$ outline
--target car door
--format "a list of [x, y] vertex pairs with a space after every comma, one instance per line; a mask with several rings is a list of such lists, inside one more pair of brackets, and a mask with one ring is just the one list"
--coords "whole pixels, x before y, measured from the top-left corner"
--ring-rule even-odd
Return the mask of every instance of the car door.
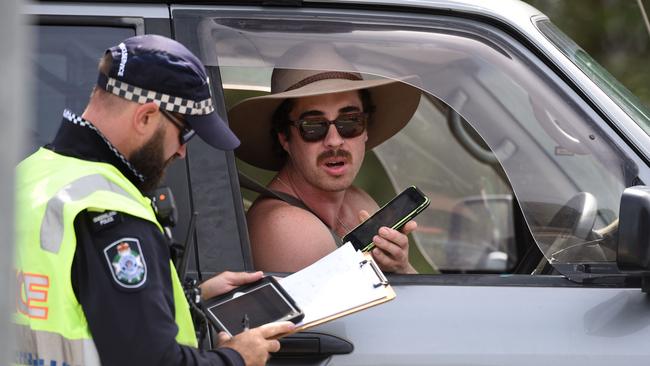
[[[617, 120], [592, 96], [603, 92], [585, 78], [568, 75], [556, 53], [546, 52], [509, 23], [499, 21], [499, 16], [452, 4], [417, 8], [361, 5], [355, 7], [316, 5], [302, 7], [244, 6], [171, 6], [175, 35], [207, 64], [215, 90], [224, 90], [220, 113], [244, 97], [268, 93], [271, 68], [281, 66], [283, 52], [302, 42], [324, 42], [332, 45], [363, 74], [409, 80], [423, 92], [419, 108], [410, 123], [398, 134], [371, 152], [357, 182], [382, 203], [404, 187], [415, 184], [432, 198], [431, 206], [418, 217], [420, 227], [411, 238], [411, 259], [420, 275], [388, 275], [398, 297], [390, 302], [334, 321], [283, 340], [283, 347], [270, 364], [393, 365], [448, 365], [645, 364], [650, 356], [644, 344], [650, 333], [650, 305], [640, 287], [640, 278], [621, 273], [616, 266], [616, 237], [613, 232], [617, 221], [621, 194], [626, 187], [650, 181], [647, 161], [631, 143]], [[251, 268], [244, 210], [253, 197], [240, 194], [236, 176], [238, 169], [249, 172], [263, 181], [273, 173], [256, 171], [226, 152], [190, 151], [199, 168], [222, 166], [217, 185], [206, 177], [203, 188], [192, 187], [197, 202], [212, 206], [202, 224], [199, 244], [212, 246], [213, 257], [233, 258], [235, 267]], [[519, 7], [511, 14], [531, 21], [544, 17], [528, 7]], [[218, 237], [239, 242], [239, 249], [222, 250], [208, 239]], [[208, 261], [203, 270], [218, 271], [229, 267], [228, 262]], [[232, 192], [233, 201], [211, 203], [217, 193]]]

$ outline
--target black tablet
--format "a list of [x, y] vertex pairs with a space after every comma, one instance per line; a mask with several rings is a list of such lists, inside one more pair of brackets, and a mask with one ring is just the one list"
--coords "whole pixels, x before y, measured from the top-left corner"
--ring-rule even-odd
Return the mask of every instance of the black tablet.
[[207, 316], [218, 330], [222, 330], [233, 336], [243, 331], [246, 325], [251, 329], [267, 323], [286, 320], [297, 323], [305, 316], [289, 295], [272, 276], [267, 276], [254, 283], [237, 288], [221, 296], [208, 300], [204, 304]]

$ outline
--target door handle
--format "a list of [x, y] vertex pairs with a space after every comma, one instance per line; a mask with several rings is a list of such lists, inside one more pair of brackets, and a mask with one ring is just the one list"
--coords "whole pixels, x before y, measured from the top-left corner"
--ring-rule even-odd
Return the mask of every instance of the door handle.
[[274, 358], [279, 357], [326, 357], [337, 354], [347, 354], [352, 352], [354, 348], [353, 344], [348, 341], [333, 335], [313, 332], [301, 332], [280, 339], [281, 349], [277, 352], [272, 354]]

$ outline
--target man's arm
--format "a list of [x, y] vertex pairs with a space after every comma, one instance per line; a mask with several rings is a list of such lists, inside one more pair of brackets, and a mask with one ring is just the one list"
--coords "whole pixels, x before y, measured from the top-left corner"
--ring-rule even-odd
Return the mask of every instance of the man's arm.
[[[236, 351], [237, 344], [261, 344], [263, 340], [260, 335], [252, 333], [233, 340], [235, 347], [221, 348], [215, 351], [205, 351], [178, 344], [175, 339], [178, 330], [174, 318], [174, 306], [167, 244], [155, 225], [143, 220], [118, 212], [113, 224], [99, 225], [92, 220], [94, 213], [83, 212], [75, 220], [75, 229], [77, 236], [77, 248], [74, 261], [72, 278], [77, 298], [81, 304], [103, 365], [122, 365], [131, 364], [154, 365], [244, 365], [242, 355]], [[130, 255], [146, 267], [145, 272], [120, 270], [120, 255]], [[113, 243], [124, 243], [134, 248], [136, 253], [119, 253]], [[250, 350], [257, 359], [268, 357], [267, 347]]]
[[329, 230], [316, 216], [305, 210], [278, 200], [266, 199], [258, 202], [248, 211], [247, 218], [255, 268], [260, 270], [282, 272], [293, 272], [301, 269], [311, 264], [336, 249], [335, 243]]

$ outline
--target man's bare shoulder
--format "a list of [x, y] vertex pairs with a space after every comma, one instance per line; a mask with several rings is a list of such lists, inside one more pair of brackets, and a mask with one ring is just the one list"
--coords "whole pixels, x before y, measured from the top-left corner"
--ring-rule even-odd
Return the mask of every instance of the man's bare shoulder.
[[268, 223], [269, 221], [290, 219], [311, 220], [322, 224], [314, 214], [302, 208], [290, 204], [282, 200], [270, 198], [257, 198], [246, 214], [249, 226], [258, 221]]
[[247, 216], [249, 232], [255, 265], [257, 269], [269, 271], [291, 272], [307, 266], [336, 248], [328, 228], [312, 213], [304, 209], [289, 204], [281, 200], [264, 198], [257, 200], [249, 210]]

